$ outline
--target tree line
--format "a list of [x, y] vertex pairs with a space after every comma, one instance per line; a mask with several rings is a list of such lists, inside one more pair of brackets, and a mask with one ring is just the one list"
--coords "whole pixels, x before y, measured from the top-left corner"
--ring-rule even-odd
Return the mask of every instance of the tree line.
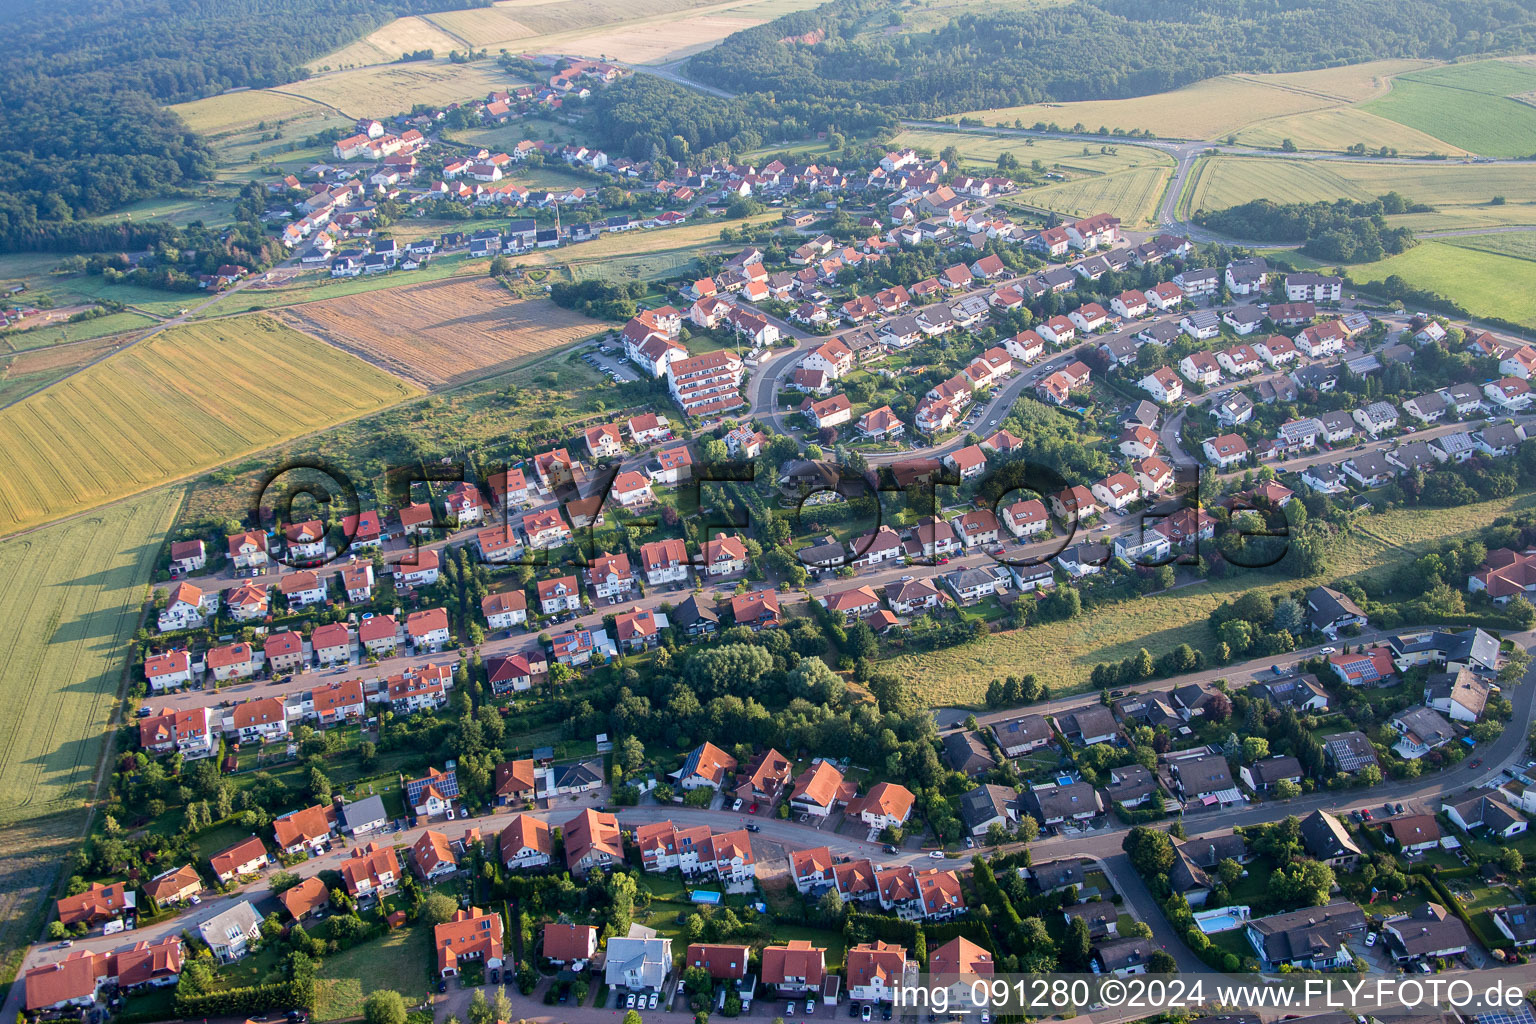
[[334, 50], [401, 15], [489, 5], [489, 0], [395, 0], [387, 6], [356, 0], [190, 0], [172, 5], [143, 0], [21, 0], [0, 10], [0, 23], [9, 44], [0, 53], [0, 139], [0, 251], [32, 250], [83, 251], [136, 247], [156, 239], [153, 228], [105, 226], [80, 222], [141, 199], [164, 194], [210, 176], [214, 163], [210, 147], [164, 106], [237, 88], [263, 88], [308, 77], [304, 62]]
[[1302, 251], [1318, 259], [1348, 263], [1373, 262], [1417, 245], [1411, 230], [1405, 227], [1389, 227], [1384, 217], [1396, 214], [1430, 212], [1431, 208], [1411, 201], [1392, 191], [1367, 202], [1344, 199], [1306, 203], [1280, 203], [1264, 198], [1216, 211], [1200, 211], [1193, 219], [1201, 225], [1233, 237], [1268, 242], [1303, 242]]
[[1536, 18], [1530, 10], [1491, 0], [1434, 0], [1411, 4], [1403, 0], [1307, 0], [1281, 5], [1256, 0], [1179, 2], [1172, 0], [1088, 0], [1070, 5], [964, 13], [935, 30], [901, 32], [902, 13], [884, 0], [835, 0], [812, 11], [797, 12], [736, 34], [689, 61], [689, 75], [725, 90], [774, 96], [780, 102], [839, 102], [846, 107], [878, 108], [916, 117], [1040, 102], [1119, 98], [1156, 93], [1225, 73], [1291, 71], [1398, 57], [1452, 58], [1472, 53], [1527, 50], [1536, 35]]

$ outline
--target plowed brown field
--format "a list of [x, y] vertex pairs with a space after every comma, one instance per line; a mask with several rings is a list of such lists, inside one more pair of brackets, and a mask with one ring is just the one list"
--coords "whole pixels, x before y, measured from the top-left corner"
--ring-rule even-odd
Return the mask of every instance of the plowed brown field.
[[437, 388], [486, 375], [603, 329], [605, 325], [543, 299], [519, 301], [492, 280], [457, 278], [309, 303], [272, 314], [293, 326], [426, 387]]

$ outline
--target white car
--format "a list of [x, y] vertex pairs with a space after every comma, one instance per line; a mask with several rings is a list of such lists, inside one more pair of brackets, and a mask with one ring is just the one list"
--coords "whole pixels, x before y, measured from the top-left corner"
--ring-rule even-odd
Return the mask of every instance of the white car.
[[930, 852], [928, 855], [930, 859], [944, 859], [946, 854], [942, 851], [936, 850]]
[[633, 992], [627, 995], [625, 1005], [627, 1009], [635, 1009], [636, 996]]
[[1367, 947], [1373, 946], [1377, 941], [1379, 933], [1375, 932], [1372, 932], [1367, 935], [1365, 943]]
[[659, 993], [654, 991], [649, 995], [648, 1004], [648, 1009], [654, 1010], [657, 1008], [659, 1000]]
[[1319, 649], [1320, 654], [1330, 655], [1336, 652], [1336, 648], [1332, 646], [1325, 646]]

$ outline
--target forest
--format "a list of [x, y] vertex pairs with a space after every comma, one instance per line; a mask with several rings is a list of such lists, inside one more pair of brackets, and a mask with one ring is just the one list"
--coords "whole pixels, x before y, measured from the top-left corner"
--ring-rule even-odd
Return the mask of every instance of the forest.
[[1429, 211], [1429, 207], [1413, 203], [1396, 193], [1388, 193], [1366, 203], [1343, 199], [1331, 202], [1281, 204], [1265, 198], [1217, 211], [1199, 211], [1194, 222], [1231, 237], [1278, 243], [1303, 242], [1302, 251], [1317, 259], [1349, 263], [1374, 262], [1412, 247], [1417, 241], [1407, 227], [1388, 228], [1384, 216]]
[[812, 11], [798, 12], [738, 33], [690, 60], [689, 73], [698, 80], [732, 92], [773, 94], [779, 102], [875, 106], [903, 116], [920, 117], [1041, 102], [1117, 98], [1157, 93], [1225, 73], [1292, 71], [1396, 57], [1452, 58], [1471, 53], [1529, 51], [1536, 40], [1536, 11], [1509, 0], [1302, 0], [1281, 4], [1256, 0], [1084, 0], [1068, 5], [1004, 9], [960, 15], [933, 31], [901, 33], [902, 12], [885, 0], [836, 0]]
[[401, 15], [489, 4], [489, 0], [218, 0], [14, 0], [0, 8], [0, 29], [8, 40], [0, 58], [0, 252], [23, 249], [86, 250], [134, 246], [144, 239], [75, 222], [204, 178], [213, 170], [208, 146], [162, 106], [236, 88], [270, 86], [306, 77], [304, 62], [347, 43]]
[[697, 156], [706, 161], [780, 142], [794, 141], [818, 131], [836, 130], [863, 133], [894, 125], [894, 118], [881, 111], [824, 100], [813, 94], [795, 97], [754, 94], [724, 101], [649, 75], [632, 75], [594, 93], [585, 106], [597, 116], [587, 118], [599, 135], [597, 142], [637, 160], [665, 157], [678, 162]]

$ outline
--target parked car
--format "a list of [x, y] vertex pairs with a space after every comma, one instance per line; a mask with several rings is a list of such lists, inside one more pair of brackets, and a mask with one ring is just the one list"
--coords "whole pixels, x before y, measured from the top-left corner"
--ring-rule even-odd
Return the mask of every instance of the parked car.
[[1371, 932], [1367, 935], [1365, 943], [1367, 947], [1374, 946], [1380, 933], [1375, 932]]
[[864, 1004], [859, 1018], [867, 1024], [872, 1018], [872, 1006], [869, 1004]]
[[648, 1001], [648, 1009], [654, 1010], [657, 1008], [659, 1000], [659, 993], [654, 991], [650, 995]]
[[933, 850], [928, 855], [930, 859], [944, 859], [946, 855], [942, 850]]
[[635, 1009], [636, 993], [628, 993], [625, 1004], [626, 1009]]

